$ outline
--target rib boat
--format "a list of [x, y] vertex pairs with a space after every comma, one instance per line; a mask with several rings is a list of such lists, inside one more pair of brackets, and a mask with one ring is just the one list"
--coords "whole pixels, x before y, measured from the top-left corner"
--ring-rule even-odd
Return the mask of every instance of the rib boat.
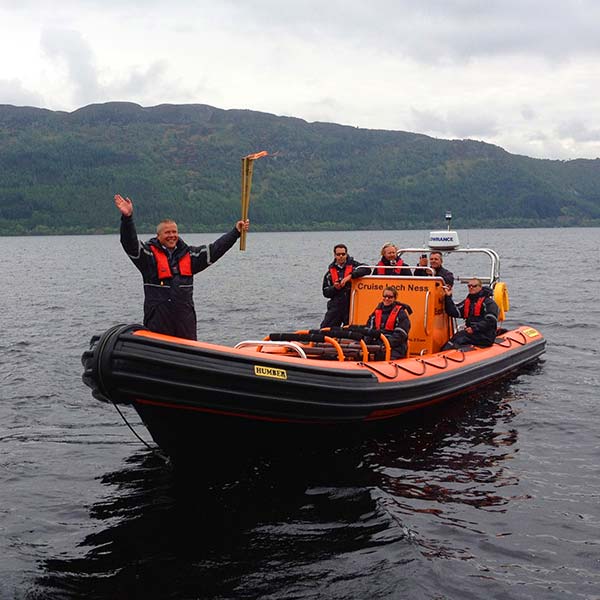
[[[459, 325], [444, 312], [444, 279], [434, 276], [393, 276], [388, 273], [351, 280], [351, 326], [321, 330], [309, 329], [271, 333], [262, 339], [244, 340], [233, 347], [161, 335], [134, 324], [115, 325], [91, 340], [90, 348], [82, 355], [83, 379], [96, 399], [118, 405], [130, 405], [135, 409], [157, 444], [174, 459], [189, 455], [190, 448], [202, 443], [214, 448], [214, 444], [245, 438], [253, 440], [282, 439], [299, 432], [306, 444], [317, 434], [366, 427], [368, 423], [396, 419], [401, 425], [402, 415], [488, 385], [538, 360], [545, 350], [545, 340], [541, 332], [529, 325], [498, 329], [496, 340], [490, 348], [469, 346], [450, 350], [441, 350]], [[408, 357], [392, 361], [388, 339], [378, 331], [363, 326], [379, 300], [384, 287], [395, 286], [401, 300], [412, 308]], [[431, 233], [428, 247], [401, 249], [402, 256], [440, 249], [447, 255], [479, 255], [488, 261], [490, 270], [479, 278], [493, 290], [502, 321], [510, 307], [506, 284], [499, 279], [500, 256], [487, 248], [460, 248], [455, 232]], [[460, 286], [473, 277], [470, 271], [468, 276], [455, 276], [455, 297], [460, 298]]]

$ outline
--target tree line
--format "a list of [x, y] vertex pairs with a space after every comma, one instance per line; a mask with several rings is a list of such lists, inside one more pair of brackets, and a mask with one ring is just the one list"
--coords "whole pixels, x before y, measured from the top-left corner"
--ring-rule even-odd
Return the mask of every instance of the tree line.
[[550, 161], [512, 155], [497, 146], [468, 140], [441, 140], [414, 133], [362, 129], [240, 110], [224, 110], [202, 105], [165, 105], [146, 109], [131, 103], [110, 103], [85, 107], [71, 113], [0, 105], [0, 235], [114, 233], [119, 225], [111, 202], [115, 192], [132, 197], [139, 229], [150, 229], [163, 217], [175, 218], [186, 231], [220, 231], [239, 218], [241, 156], [266, 149], [271, 155], [256, 162], [252, 190], [251, 215], [254, 230], [401, 229], [439, 227], [446, 209], [454, 212], [459, 227], [600, 226], [600, 160]]

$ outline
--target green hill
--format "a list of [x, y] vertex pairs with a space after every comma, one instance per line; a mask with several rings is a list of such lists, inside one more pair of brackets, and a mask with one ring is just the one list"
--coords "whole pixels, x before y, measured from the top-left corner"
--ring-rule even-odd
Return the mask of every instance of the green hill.
[[176, 219], [184, 231], [218, 231], [228, 228], [240, 216], [240, 157], [263, 149], [272, 154], [255, 165], [250, 212], [254, 230], [361, 229], [403, 229], [439, 226], [445, 210], [452, 210], [458, 227], [600, 225], [600, 160], [552, 161], [512, 155], [497, 146], [468, 140], [451, 141], [405, 132], [361, 129], [327, 123], [308, 123], [303, 120], [244, 110], [223, 110], [203, 105], [162, 105], [146, 109], [131, 103], [115, 102], [85, 107], [71, 113], [0, 105], [0, 231], [1, 235], [115, 232], [119, 219], [111, 199], [116, 192], [134, 199], [138, 229], [150, 229], [164, 216]]

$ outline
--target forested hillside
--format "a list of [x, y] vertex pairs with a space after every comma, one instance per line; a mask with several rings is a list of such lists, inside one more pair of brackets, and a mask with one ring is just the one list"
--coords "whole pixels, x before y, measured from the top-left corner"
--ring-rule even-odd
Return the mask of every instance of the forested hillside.
[[119, 216], [111, 201], [116, 192], [133, 198], [139, 230], [149, 230], [166, 215], [177, 220], [182, 231], [218, 231], [228, 228], [239, 217], [241, 156], [266, 149], [270, 155], [255, 164], [250, 213], [254, 230], [367, 229], [395, 229], [440, 227], [445, 210], [453, 210], [456, 227], [600, 225], [600, 160], [550, 161], [512, 155], [498, 147], [475, 141], [446, 141], [412, 133], [362, 129], [241, 110], [224, 110], [202, 105], [163, 105], [151, 108], [117, 102], [88, 106], [71, 113], [0, 105], [0, 235], [116, 232]]

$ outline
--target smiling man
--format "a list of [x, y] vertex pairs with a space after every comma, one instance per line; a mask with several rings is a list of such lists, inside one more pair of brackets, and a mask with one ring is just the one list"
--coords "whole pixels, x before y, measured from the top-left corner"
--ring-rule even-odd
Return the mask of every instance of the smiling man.
[[437, 251], [431, 251], [429, 257], [429, 266], [433, 271], [433, 273], [428, 269], [421, 267], [427, 267], [427, 259], [426, 255], [421, 255], [418, 265], [414, 272], [414, 276], [431, 276], [442, 277], [446, 285], [452, 288], [454, 284], [454, 276], [452, 272], [442, 266], [443, 264], [443, 257], [441, 252]]
[[144, 284], [144, 325], [152, 331], [189, 339], [197, 340], [196, 315], [193, 298], [193, 276], [208, 267], [226, 253], [239, 237], [242, 229], [248, 231], [249, 221], [238, 221], [233, 229], [209, 245], [189, 246], [179, 237], [177, 225], [173, 220], [162, 220], [157, 227], [157, 235], [146, 242], [142, 242], [138, 239], [133, 217], [133, 202], [129, 199], [115, 194], [114, 201], [121, 214], [120, 238], [122, 247], [142, 275]]

